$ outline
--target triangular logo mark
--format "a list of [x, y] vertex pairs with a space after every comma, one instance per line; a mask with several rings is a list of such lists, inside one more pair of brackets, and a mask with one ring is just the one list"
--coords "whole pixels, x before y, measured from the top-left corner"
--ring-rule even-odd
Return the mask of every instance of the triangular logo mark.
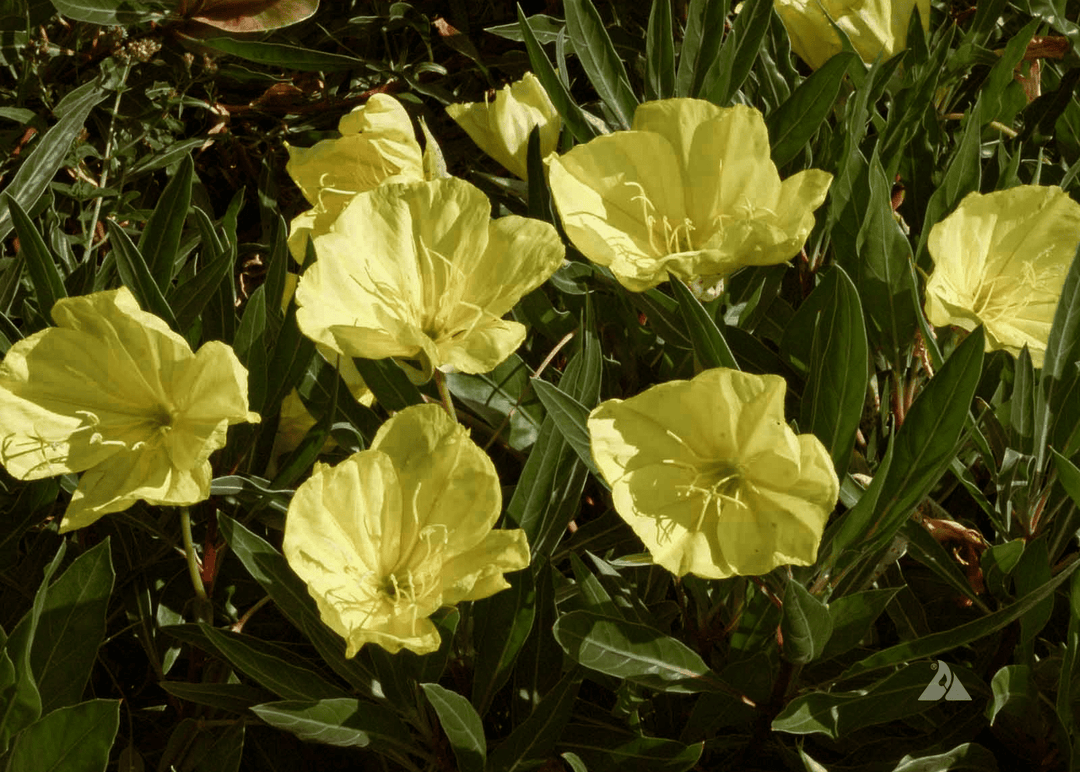
[[939, 660], [930, 665], [936, 672], [918, 699], [922, 701], [937, 701], [943, 698], [947, 701], [970, 701], [971, 697], [961, 682], [951, 671], [945, 662]]

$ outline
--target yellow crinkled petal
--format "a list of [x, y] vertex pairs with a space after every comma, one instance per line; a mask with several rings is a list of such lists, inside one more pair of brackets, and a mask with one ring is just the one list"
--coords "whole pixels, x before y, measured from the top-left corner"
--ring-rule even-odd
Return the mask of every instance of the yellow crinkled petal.
[[525, 532], [520, 529], [490, 531], [477, 545], [444, 563], [444, 602], [448, 603], [485, 598], [510, 587], [503, 573], [521, 570], [530, 565], [530, 551]]
[[402, 489], [410, 492], [406, 507], [410, 507], [421, 527], [438, 526], [445, 529], [447, 534], [446, 548], [449, 554], [459, 554], [474, 547], [488, 534], [499, 516], [502, 498], [497, 471], [489, 457], [470, 438], [466, 429], [451, 418], [439, 404], [425, 404], [402, 411], [381, 426], [370, 447], [383, 452], [395, 460]]
[[526, 73], [522, 79], [499, 90], [493, 102], [452, 104], [446, 107], [447, 112], [481, 149], [522, 180], [527, 179], [527, 151], [529, 135], [535, 126], [540, 126], [540, 154], [542, 158], [555, 151], [561, 127], [561, 119], [540, 82], [532, 73]]
[[843, 31], [862, 60], [870, 65], [880, 56], [886, 60], [906, 48], [907, 32], [911, 17], [917, 7], [924, 32], [929, 32], [930, 0], [777, 0], [775, 7], [790, 38], [792, 50], [814, 69], [821, 67], [831, 57], [842, 50], [840, 37], [833, 28], [830, 19]]
[[388, 185], [356, 197], [326, 234], [314, 238], [319, 259], [305, 271], [297, 290], [298, 324], [306, 336], [348, 357], [415, 359], [416, 381], [426, 381], [434, 368], [455, 366], [467, 372], [488, 372], [520, 345], [523, 334], [518, 324], [500, 319], [522, 296], [544, 282], [562, 263], [564, 249], [553, 226], [526, 218], [510, 217], [491, 222], [489, 201], [479, 189], [457, 178], [443, 178], [424, 183]]
[[528, 547], [522, 531], [491, 532], [501, 508], [501, 488], [492, 462], [469, 438], [467, 432], [435, 404], [402, 409], [380, 428], [370, 449], [358, 452], [333, 468], [319, 463], [310, 478], [297, 489], [287, 514], [283, 551], [293, 569], [307, 584], [325, 622], [347, 640], [346, 656], [354, 656], [365, 643], [376, 643], [394, 653], [404, 647], [421, 655], [438, 649], [439, 633], [428, 617], [442, 605], [484, 597], [506, 586], [502, 574], [528, 565]]
[[340, 213], [355, 195], [391, 181], [419, 181], [425, 179], [422, 152], [416, 140], [408, 113], [394, 97], [386, 94], [374, 94], [364, 104], [342, 118], [338, 124], [342, 138], [321, 141], [309, 149], [286, 145], [290, 156], [286, 169], [306, 198], [315, 208], [299, 215], [291, 223], [288, 244], [292, 256], [302, 265], [308, 239], [326, 232]]
[[228, 425], [260, 418], [247, 410], [247, 374], [229, 347], [219, 342], [208, 343], [197, 354], [157, 316], [141, 311], [129, 290], [122, 288], [58, 301], [51, 312], [58, 327], [43, 330], [12, 346], [0, 368], [0, 458], [11, 474], [27, 479], [72, 472], [84, 472], [60, 528], [63, 532], [92, 522], [103, 514], [123, 510], [141, 498], [152, 504], [187, 505], [208, 498], [210, 478], [209, 455], [224, 444]]
[[615, 507], [646, 545], [656, 563], [679, 575], [691, 573], [708, 578], [764, 573], [782, 564], [812, 564], [827, 519], [839, 496], [839, 483], [825, 447], [812, 435], [795, 435], [783, 420], [784, 380], [774, 375], [759, 376], [718, 368], [705, 371], [690, 381], [671, 381], [651, 388], [627, 400], [607, 400], [592, 411], [588, 420], [593, 459], [611, 487]]
[[955, 325], [970, 330], [982, 323], [986, 329], [986, 350], [1005, 349], [1015, 356], [1027, 344], [1036, 368], [1041, 366], [1062, 286], [1080, 240], [1080, 205], [1058, 187], [1024, 185], [984, 195], [972, 192], [962, 200], [955, 211], [932, 228], [927, 244], [935, 266], [926, 286], [926, 310], [929, 321], [936, 326]]
[[813, 211], [822, 203], [833, 178], [822, 170], [808, 170], [782, 182], [771, 159], [768, 133], [761, 112], [745, 106], [722, 108], [698, 99], [671, 99], [641, 104], [634, 115], [634, 130], [598, 137], [560, 157], [547, 158], [552, 195], [568, 236], [587, 258], [609, 268], [623, 286], [633, 291], [644, 291], [674, 276], [691, 283], [708, 276], [711, 284], [744, 266], [782, 263], [798, 253], [814, 225]]

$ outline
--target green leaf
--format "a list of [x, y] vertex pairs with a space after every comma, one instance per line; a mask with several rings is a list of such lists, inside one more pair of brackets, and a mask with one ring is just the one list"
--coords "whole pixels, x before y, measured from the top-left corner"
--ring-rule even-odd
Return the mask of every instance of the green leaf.
[[703, 369], [726, 367], [730, 369], [739, 369], [737, 362], [722, 333], [713, 318], [686, 286], [680, 280], [674, 280], [669, 283], [676, 298], [697, 359]]
[[376, 749], [387, 744], [400, 752], [408, 753], [413, 747], [414, 740], [395, 712], [353, 698], [337, 698], [315, 701], [279, 701], [255, 706], [250, 709], [270, 726], [289, 732], [305, 741], [344, 747], [372, 747]]
[[1038, 693], [1033, 684], [1031, 670], [1027, 665], [1008, 665], [999, 669], [991, 679], [992, 700], [986, 707], [986, 715], [992, 726], [1002, 709], [1017, 716], [1031, 715], [1032, 711], [1038, 712]]
[[[11, 673], [5, 679], [2, 693], [5, 699], [0, 704], [0, 755], [8, 750], [11, 741], [20, 731], [40, 718], [42, 711], [42, 700], [35, 681], [31, 663], [32, 649], [41, 614], [45, 604], [50, 581], [66, 552], [68, 542], [64, 540], [60, 544], [55, 556], [46, 566], [43, 579], [36, 593], [31, 607], [20, 620], [6, 640], [3, 651], [7, 660], [0, 669]], [[6, 665], [11, 662], [11, 669]]]
[[613, 45], [601, 18], [591, 0], [565, 0], [566, 28], [578, 57], [586, 74], [603, 102], [611, 109], [623, 129], [629, 129], [638, 102], [631, 88], [625, 68]]
[[1074, 364], [1080, 360], [1080, 246], [1078, 246], [1064, 283], [1048, 339], [1036, 398], [1035, 419], [1035, 447], [1037, 470], [1045, 469], [1050, 445], [1069, 459], [1080, 449], [1080, 402], [1077, 392], [1080, 387], [1080, 372]]
[[199, 45], [264, 65], [292, 70], [332, 72], [363, 69], [366, 64], [364, 60], [348, 56], [317, 51], [290, 45], [235, 39], [227, 37], [217, 37], [198, 40]]
[[785, 659], [795, 664], [807, 664], [820, 656], [832, 634], [833, 625], [828, 606], [813, 595], [796, 581], [792, 580], [787, 583], [783, 601], [783, 615], [781, 623], [781, 631], [783, 638], [782, 652]]
[[183, 332], [164, 296], [151, 274], [142, 254], [121, 227], [113, 221], [108, 220], [108, 229], [116, 260], [117, 269], [124, 285], [130, 289], [143, 310], [161, 317], [174, 331]]
[[518, 22], [528, 53], [532, 71], [541, 83], [566, 126], [579, 143], [587, 142], [598, 134], [597, 128], [585, 117], [584, 112], [573, 99], [568, 89], [559, 77], [532, 30], [530, 22], [518, 3], [517, 8]]
[[107, 612], [115, 577], [111, 559], [110, 538], [106, 539], [77, 557], [58, 579], [49, 586], [34, 637], [30, 661], [40, 693], [43, 713], [78, 703], [81, 699], [105, 635]]
[[611, 725], [600, 726], [584, 723], [569, 725], [560, 739], [559, 747], [570, 749], [589, 763], [587, 769], [591, 772], [620, 772], [624, 770], [634, 770], [638, 772], [683, 772], [692, 768], [700, 759], [704, 743], [686, 744], [669, 739], [619, 731]]
[[873, 624], [901, 588], [887, 588], [889, 589], [869, 590], [844, 596], [830, 602], [828, 608], [832, 622], [833, 629], [822, 655], [822, 659], [830, 659], [845, 653], [859, 644], [868, 634]]
[[252, 346], [261, 346], [266, 328], [267, 318], [264, 286], [260, 285], [251, 295], [246, 304], [232, 347], [241, 361], [246, 361], [246, 356]]
[[676, 82], [676, 97], [698, 97], [706, 74], [712, 67], [715, 59], [719, 56], [727, 11], [726, 5], [712, 0], [691, 0], [686, 17], [686, 27], [682, 40]]
[[794, 159], [831, 113], [843, 79], [849, 68], [859, 58], [854, 54], [844, 52], [834, 56], [798, 86], [787, 100], [767, 116], [766, 121], [772, 148], [772, 160], [778, 167], [782, 167]]
[[839, 476], [847, 472], [866, 397], [870, 374], [870, 355], [861, 303], [855, 286], [841, 267], [835, 266], [825, 277], [812, 294], [822, 293], [821, 312], [814, 321], [812, 343], [809, 360], [809, 376], [804, 390], [800, 418], [800, 430], [814, 433], [829, 452]]
[[[74, 139], [82, 130], [90, 111], [107, 96], [100, 76], [68, 93], [53, 111], [61, 118], [37, 142], [36, 147], [24, 159], [3, 192], [18, 202], [24, 210], [31, 210], [61, 167]], [[0, 240], [6, 239], [12, 228], [11, 212], [5, 207], [0, 210]], [[0, 202], [6, 202], [7, 198], [0, 194]]]
[[40, 312], [47, 319], [56, 301], [68, 295], [55, 257], [33, 223], [14, 198], [6, 195], [5, 199], [19, 243], [19, 255], [23, 258], [28, 269]]
[[[1051, 579], [1051, 564], [1047, 546], [1047, 539], [1045, 534], [1028, 541], [1013, 574], [1017, 594], [1022, 597], [1036, 590]], [[1020, 646], [1024, 645], [1031, 641], [1045, 626], [1049, 620], [1054, 606], [1054, 599], [1048, 596], [1021, 618]]]
[[626, 618], [607, 591], [596, 577], [585, 565], [575, 552], [570, 552], [569, 556], [574, 577], [578, 589], [580, 600], [585, 610], [596, 615], [619, 619]]
[[929, 492], [948, 467], [955, 453], [982, 370], [984, 339], [983, 329], [979, 327], [963, 341], [917, 397], [895, 437], [892, 461], [874, 509], [873, 524], [863, 538], [868, 550], [886, 546], [913, 510]]
[[[564, 439], [549, 414], [545, 420], [535, 445], [530, 453], [507, 508], [508, 522], [525, 531], [534, 557], [550, 555], [568, 525], [580, 508], [580, 497], [589, 473], [578, 456]], [[567, 365], [559, 385], [560, 389], [587, 407], [596, 404], [599, 400], [602, 365], [602, 357], [594, 319], [591, 295], [585, 295], [585, 311], [581, 319], [580, 348]]]
[[537, 765], [527, 763], [535, 759], [543, 759], [551, 753], [570, 717], [582, 678], [580, 668], [574, 668], [565, 674], [550, 692], [546, 694], [530, 715], [503, 740], [489, 757], [486, 772], [516, 772], [520, 769], [533, 768]]
[[510, 446], [517, 450], [523, 450], [535, 445], [544, 417], [544, 412], [538, 400], [527, 393], [531, 379], [528, 365], [515, 352], [488, 374], [447, 373], [447, 383], [453, 396], [486, 420], [490, 426], [498, 428], [508, 419], [510, 431], [508, 439]]
[[418, 389], [409, 379], [406, 373], [391, 359], [374, 360], [354, 358], [353, 362], [368, 388], [373, 392], [378, 403], [389, 410], [398, 411], [415, 404], [421, 404], [423, 399]]
[[169, 292], [179, 249], [183, 227], [190, 207], [192, 186], [194, 175], [194, 165], [190, 155], [185, 155], [178, 168], [164, 190], [139, 239], [138, 250], [145, 258], [151, 277], [162, 292]]
[[105, 26], [124, 26], [163, 20], [165, 15], [159, 11], [152, 10], [153, 5], [135, 0], [49, 0], [58, 12], [70, 19]]
[[233, 667], [282, 699], [314, 701], [347, 696], [344, 690], [328, 682], [316, 671], [300, 664], [297, 656], [290, 650], [255, 637], [218, 629], [206, 624], [200, 624], [202, 631], [206, 638], [228, 661]]
[[728, 105], [751, 71], [761, 49], [763, 39], [768, 30], [773, 7], [771, 0], [747, 0], [736, 16], [730, 33], [725, 39], [719, 55], [703, 78], [700, 97], [722, 106]]
[[995, 612], [948, 630], [898, 644], [878, 652], [855, 663], [842, 674], [841, 678], [853, 677], [864, 673], [914, 660], [931, 657], [991, 635], [1021, 617], [1051, 595], [1080, 565], [1080, 560], [1074, 559], [1052, 579], [1025, 596]]
[[310, 640], [326, 664], [364, 695], [373, 696], [374, 674], [362, 665], [358, 658], [344, 659], [344, 641], [322, 623], [314, 601], [308, 592], [306, 584], [293, 573], [284, 557], [267, 542], [234, 520], [219, 512], [218, 526], [229, 545], [251, 575], [265, 590], [285, 617]]
[[158, 685], [168, 693], [185, 701], [244, 715], [250, 707], [267, 701], [273, 696], [264, 689], [237, 683], [189, 683], [185, 681], [159, 681]]
[[422, 683], [421, 686], [429, 702], [436, 711], [440, 723], [453, 749], [460, 772], [483, 772], [486, 760], [486, 740], [483, 725], [479, 715], [466, 698], [455, 692], [433, 683]]
[[905, 755], [890, 772], [935, 772], [949, 770], [953, 772], [995, 772], [999, 769], [996, 756], [983, 746], [973, 743], [964, 743], [944, 753], [919, 756]]
[[647, 100], [667, 99], [675, 96], [675, 65], [673, 24], [671, 4], [665, 0], [653, 0], [646, 36], [646, 61], [645, 94]]
[[510, 588], [474, 603], [474, 628], [473, 641], [476, 651], [472, 684], [472, 703], [480, 715], [486, 715], [496, 693], [507, 681], [513, 672], [515, 662], [532, 628], [536, 612], [536, 590], [531, 569], [510, 574]]
[[868, 170], [869, 199], [863, 206], [866, 213], [856, 239], [856, 255], [844, 262], [859, 293], [868, 323], [868, 334], [874, 347], [880, 349], [889, 362], [897, 362], [909, 350], [917, 325], [917, 294], [912, 271], [912, 246], [894, 218], [891, 203], [892, 182], [887, 178], [875, 148]]
[[590, 410], [554, 385], [539, 378], [532, 378], [532, 387], [546, 409], [548, 415], [571, 448], [575, 451], [580, 459], [602, 484], [606, 484], [592, 457], [590, 439], [586, 423]]
[[192, 278], [176, 287], [168, 286], [166, 290], [167, 301], [174, 310], [179, 330], [186, 331], [199, 319], [210, 298], [216, 297], [218, 288], [231, 272], [235, 262], [236, 253], [234, 248], [221, 242], [215, 232], [216, 227], [207, 215], [198, 207], [193, 207], [192, 211], [202, 235], [202, 250], [199, 267]]
[[575, 611], [559, 617], [553, 629], [554, 637], [573, 660], [586, 667], [654, 690], [675, 693], [692, 693], [717, 689], [718, 680], [699, 655], [678, 640], [666, 635], [651, 627], [583, 611]]
[[28, 727], [16, 737], [5, 772], [104, 772], [108, 765], [110, 751], [119, 726], [119, 700], [98, 699], [55, 710]]
[[[773, 730], [794, 734], [823, 734], [835, 740], [847, 736], [859, 729], [898, 720], [924, 711], [933, 703], [919, 699], [934, 675], [928, 662], [908, 666], [869, 687], [849, 692], [813, 692], [797, 697], [788, 703], [772, 723]], [[973, 676], [968, 676], [968, 683], [974, 682]]]

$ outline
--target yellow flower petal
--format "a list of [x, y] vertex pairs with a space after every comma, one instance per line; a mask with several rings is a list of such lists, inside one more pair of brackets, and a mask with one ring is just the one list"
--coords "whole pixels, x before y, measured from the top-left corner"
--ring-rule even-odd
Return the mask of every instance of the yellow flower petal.
[[607, 400], [592, 411], [588, 420], [593, 459], [611, 487], [616, 511], [626, 520], [651, 552], [654, 562], [680, 576], [689, 573], [708, 578], [765, 573], [782, 564], [812, 565], [825, 524], [839, 496], [839, 483], [828, 454], [821, 442], [811, 435], [796, 435], [783, 420], [784, 380], [776, 375], [758, 376], [720, 368], [708, 370], [689, 381], [673, 381], [657, 385], [628, 400]]
[[129, 290], [122, 288], [58, 301], [52, 310], [57, 327], [43, 330], [13, 345], [0, 367], [0, 434], [3, 438], [1, 460], [12, 475], [24, 480], [80, 471], [84, 473], [61, 524], [61, 532], [81, 527], [108, 513], [122, 511], [141, 498], [151, 504], [189, 505], [209, 497], [210, 453], [224, 446], [227, 426], [242, 422], [257, 422], [260, 416], [247, 410], [247, 374], [230, 347], [218, 342], [208, 342], [196, 353], [158, 317], [140, 310]]
[[924, 33], [929, 33], [930, 0], [777, 0], [775, 7], [790, 38], [792, 50], [814, 69], [821, 67], [828, 59], [842, 50], [842, 43], [830, 20], [845, 33], [855, 50], [866, 64], [872, 64], [879, 55], [887, 59], [904, 49], [911, 16], [918, 9]]
[[317, 464], [310, 478], [298, 488], [287, 513], [283, 551], [291, 566], [307, 584], [325, 623], [347, 640], [346, 656], [354, 656], [365, 643], [376, 643], [392, 652], [405, 648], [423, 655], [439, 648], [438, 631], [428, 618], [439, 606], [486, 597], [507, 585], [501, 574], [528, 566], [529, 554], [522, 530], [491, 532], [501, 509], [501, 491], [494, 465], [463, 429], [437, 405], [420, 405], [399, 412], [379, 429], [370, 449], [358, 452], [335, 467]]
[[782, 182], [771, 160], [767, 130], [761, 113], [750, 107], [720, 108], [700, 99], [673, 99], [642, 104], [636, 110], [632, 130], [598, 137], [560, 157], [546, 158], [553, 197], [568, 236], [577, 248], [592, 261], [610, 268], [622, 285], [633, 291], [645, 291], [674, 275], [689, 283], [707, 276], [711, 284], [746, 265], [769, 265], [786, 261], [798, 253], [813, 227], [813, 211], [823, 202], [832, 178], [826, 171], [808, 170]]
[[286, 145], [290, 156], [286, 169], [306, 198], [315, 208], [303, 213], [293, 220], [289, 240], [290, 251], [298, 262], [302, 263], [307, 239], [325, 232], [354, 196], [389, 181], [424, 180], [423, 154], [415, 137], [408, 113], [394, 97], [386, 94], [373, 94], [368, 101], [338, 121], [342, 138], [321, 141], [309, 149]]
[[926, 311], [929, 321], [936, 326], [954, 325], [970, 330], [982, 323], [986, 332], [986, 350], [1003, 349], [1015, 355], [1027, 344], [1035, 367], [1041, 367], [1049, 334], [1064, 281], [1080, 240], [1080, 205], [1058, 187], [1023, 185], [984, 195], [974, 192], [965, 197], [954, 212], [933, 227], [927, 244], [935, 266], [926, 286]]
[[527, 179], [527, 151], [529, 135], [535, 126], [540, 126], [540, 154], [543, 158], [556, 149], [561, 128], [561, 119], [540, 82], [532, 73], [526, 73], [522, 79], [501, 89], [495, 96], [494, 102], [450, 104], [446, 109], [451, 118], [458, 123], [481, 149], [522, 180]]
[[501, 318], [522, 296], [539, 286], [561, 265], [565, 251], [554, 228], [546, 223], [514, 216], [490, 221], [490, 203], [480, 190], [457, 178], [445, 178], [424, 183], [386, 185], [356, 197], [326, 234], [314, 238], [319, 259], [302, 275], [296, 294], [298, 305], [297, 322], [305, 335], [345, 356], [375, 359], [393, 357], [415, 361], [424, 381], [435, 367], [453, 367], [467, 373], [489, 372], [523, 341], [524, 327]]

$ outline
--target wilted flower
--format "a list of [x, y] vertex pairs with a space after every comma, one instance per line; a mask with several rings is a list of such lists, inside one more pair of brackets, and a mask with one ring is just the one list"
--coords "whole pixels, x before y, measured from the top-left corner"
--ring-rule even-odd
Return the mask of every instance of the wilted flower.
[[777, 375], [755, 375], [719, 368], [704, 371], [691, 380], [661, 383], [627, 400], [606, 400], [592, 411], [587, 421], [594, 461], [611, 487], [615, 509], [647, 546], [655, 562], [679, 576], [689, 573], [708, 578], [763, 574], [782, 564], [813, 565], [825, 524], [839, 496], [839, 482], [827, 450], [813, 434], [796, 435], [784, 422], [783, 401], [785, 381]]
[[438, 405], [419, 405], [400, 411], [380, 428], [370, 448], [353, 455], [333, 468], [317, 462], [313, 475], [296, 490], [287, 514], [283, 551], [294, 571], [305, 581], [325, 623], [347, 640], [346, 657], [353, 657], [365, 643], [376, 643], [393, 653], [405, 648], [422, 655], [437, 650], [440, 641], [437, 629], [428, 616], [441, 606], [484, 598], [510, 586], [502, 574], [527, 567], [531, 556], [523, 530], [491, 530], [501, 512], [501, 489], [493, 462]]
[[343, 355], [373, 359], [393, 357], [416, 361], [419, 371], [407, 370], [418, 383], [427, 380], [435, 367], [471, 373], [488, 373], [520, 346], [526, 334], [524, 325], [501, 319], [526, 294], [542, 284], [562, 263], [565, 250], [553, 226], [542, 221], [511, 215], [491, 221], [489, 200], [479, 189], [458, 178], [444, 178], [425, 183], [385, 185], [356, 197], [326, 233], [313, 239], [318, 258], [302, 275], [297, 291], [297, 322], [303, 334]]
[[609, 267], [621, 284], [632, 291], [642, 292], [667, 280], [671, 273], [687, 282], [703, 276], [715, 281], [746, 265], [769, 265], [786, 261], [798, 253], [814, 225], [813, 210], [823, 202], [833, 176], [821, 170], [804, 170], [782, 182], [770, 156], [768, 133], [760, 111], [743, 105], [724, 109], [701, 99], [673, 99], [644, 103], [637, 108], [631, 129], [597, 137], [559, 157], [548, 157], [551, 191], [565, 230], [576, 247], [593, 262]]
[[1004, 349], [1017, 356], [1026, 343], [1036, 368], [1042, 365], [1052, 323], [1064, 281], [1080, 241], [1080, 205], [1057, 186], [1023, 185], [987, 194], [971, 193], [964, 198], [953, 213], [932, 227], [927, 244], [935, 266], [926, 286], [926, 312], [928, 320], [935, 326], [955, 325], [970, 331], [982, 323], [986, 334], [986, 350]]
[[339, 127], [342, 138], [320, 141], [309, 149], [286, 145], [290, 156], [286, 169], [313, 208], [293, 219], [288, 246], [296, 260], [302, 263], [307, 238], [326, 232], [330, 225], [356, 194], [370, 190], [388, 181], [420, 181], [424, 179], [423, 156], [407, 112], [395, 98], [386, 94], [376, 93], [365, 103], [340, 119]]
[[543, 158], [556, 149], [561, 128], [561, 119], [541, 83], [531, 72], [527, 72], [522, 79], [501, 89], [492, 103], [485, 97], [485, 103], [469, 103], [451, 104], [446, 109], [451, 118], [458, 123], [481, 149], [518, 177], [527, 180], [527, 150], [529, 136], [534, 126], [540, 126], [540, 154]]
[[917, 7], [924, 32], [929, 32], [930, 0], [776, 0], [775, 8], [789, 36], [793, 51], [811, 67], [817, 69], [835, 54], [842, 51], [842, 42], [829, 20], [845, 33], [857, 53], [865, 63], [872, 64], [879, 55], [887, 59], [904, 49], [911, 17]]
[[156, 316], [142, 311], [127, 287], [114, 290], [58, 300], [51, 312], [57, 327], [45, 329], [13, 345], [0, 366], [0, 459], [10, 474], [24, 481], [75, 472], [83, 472], [60, 526], [61, 533], [82, 527], [109, 513], [124, 510], [140, 499], [159, 505], [189, 505], [210, 497], [210, 454], [225, 445], [228, 425], [259, 420], [259, 415], [247, 411], [247, 373], [229, 346], [217, 341], [207, 342], [194, 354], [186, 341]]

